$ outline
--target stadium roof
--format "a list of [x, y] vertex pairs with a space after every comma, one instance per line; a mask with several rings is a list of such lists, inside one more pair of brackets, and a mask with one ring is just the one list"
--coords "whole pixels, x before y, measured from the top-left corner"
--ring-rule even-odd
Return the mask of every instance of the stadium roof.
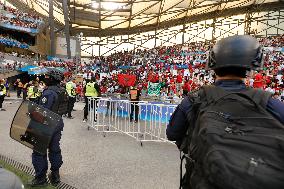
[[[159, 29], [177, 25], [181, 25], [186, 23], [209, 19], [215, 17], [227, 16], [239, 14], [244, 14], [248, 12], [253, 12], [278, 9], [284, 9], [284, 2], [277, 0], [69, 0], [70, 21], [72, 26], [71, 33], [73, 35], [83, 32], [84, 36], [99, 36], [120, 35], [124, 35]], [[26, 8], [34, 10], [48, 18], [49, 0], [7, 0], [18, 8], [23, 8], [23, 5], [27, 5]], [[58, 27], [64, 23], [62, 0], [54, 0], [54, 15]]]

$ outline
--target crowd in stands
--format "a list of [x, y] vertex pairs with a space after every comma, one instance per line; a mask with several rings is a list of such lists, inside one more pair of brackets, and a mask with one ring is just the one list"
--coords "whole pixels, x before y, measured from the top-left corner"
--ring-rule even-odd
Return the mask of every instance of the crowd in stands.
[[[122, 85], [119, 79], [119, 74], [124, 74], [124, 76], [135, 76], [136, 80], [136, 85], [141, 91], [142, 95], [148, 95], [149, 84], [154, 83], [159, 83], [160, 87], [160, 91], [159, 95], [166, 98], [171, 97], [176, 97], [180, 98], [188, 92], [195, 90], [205, 85], [214, 83], [214, 75], [213, 71], [206, 71], [205, 66], [209, 50], [213, 44], [209, 43], [193, 43], [185, 45], [178, 45], [166, 47], [159, 47], [148, 50], [140, 50], [119, 52], [106, 57], [95, 57], [92, 59], [82, 59], [81, 63], [78, 67], [78, 75], [84, 78], [83, 82], [78, 83], [78, 93], [83, 96], [82, 89], [87, 80], [96, 77], [102, 93], [127, 93], [129, 90], [129, 86]], [[245, 82], [249, 87], [260, 88], [273, 93], [275, 98], [279, 98], [280, 100], [284, 100], [284, 35], [262, 39], [259, 40], [264, 47], [264, 69], [261, 71], [251, 71], [248, 75]], [[71, 72], [76, 69], [76, 65], [71, 61], [64, 61], [60, 62], [52, 61], [40, 61], [35, 64], [41, 67], [63, 67], [67, 72]]]
[[[0, 52], [0, 66], [1, 72], [3, 68], [6, 71], [12, 71], [21, 69], [23, 67], [28, 65], [31, 60], [33, 60], [31, 56], [27, 55], [23, 55], [16, 52], [8, 53], [6, 53]], [[6, 58], [9, 57], [11, 58]]]
[[62, 60], [60, 61], [41, 61], [37, 62], [37, 66], [42, 67], [59, 67], [64, 69], [66, 73], [67, 72], [72, 72], [75, 68], [75, 63], [72, 61]]
[[[118, 78], [118, 74], [135, 75], [137, 80], [137, 87], [142, 91], [142, 95], [147, 95], [147, 91], [149, 83], [161, 83], [160, 95], [168, 97], [176, 96], [181, 97], [188, 92], [199, 88], [203, 85], [214, 83], [214, 73], [210, 71], [204, 70], [209, 48], [214, 44], [206, 43], [193, 43], [186, 46], [179, 45], [168, 47], [159, 47], [149, 50], [141, 50], [120, 52], [106, 57], [96, 57], [90, 61], [82, 61], [79, 71], [86, 80], [92, 77], [97, 77], [103, 93], [127, 93], [127, 87], [120, 85]], [[276, 98], [284, 100], [284, 35], [281, 36], [271, 37], [259, 40], [264, 47], [264, 71], [253, 71], [249, 73], [245, 83], [250, 87], [259, 88], [272, 92]]]
[[9, 47], [15, 47], [25, 49], [29, 49], [29, 45], [23, 42], [17, 41], [17, 40], [12, 38], [11, 36], [5, 35], [0, 34], [0, 44], [2, 44]]
[[6, 56], [10, 56], [26, 59], [32, 59], [33, 57], [31, 55], [23, 54], [16, 52], [13, 51], [9, 53], [0, 52], [0, 58], [4, 58], [5, 54]]
[[27, 65], [27, 63], [23, 62], [14, 61], [10, 60], [6, 60], [5, 62], [1, 63], [1, 70], [4, 69], [6, 71], [11, 71], [18, 70]]
[[11, 25], [16, 26], [33, 29], [37, 29], [39, 26], [39, 24], [43, 23], [43, 22], [42, 18], [41, 18], [35, 14], [27, 13], [20, 12], [19, 10], [6, 6], [5, 5], [0, 3], [0, 22]]

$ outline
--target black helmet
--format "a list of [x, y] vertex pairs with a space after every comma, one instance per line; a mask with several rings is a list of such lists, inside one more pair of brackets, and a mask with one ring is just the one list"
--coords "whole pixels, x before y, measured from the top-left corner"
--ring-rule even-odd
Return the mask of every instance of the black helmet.
[[262, 48], [256, 38], [248, 35], [236, 35], [222, 39], [216, 43], [210, 52], [207, 64], [207, 69], [216, 69], [226, 67], [240, 67], [248, 69], [248, 70], [253, 69], [262, 68], [263, 64], [263, 55]]
[[55, 68], [46, 68], [47, 70], [46, 76], [47, 75], [51, 77], [55, 80], [61, 82], [59, 81], [63, 81], [64, 77], [63, 73], [57, 69]]

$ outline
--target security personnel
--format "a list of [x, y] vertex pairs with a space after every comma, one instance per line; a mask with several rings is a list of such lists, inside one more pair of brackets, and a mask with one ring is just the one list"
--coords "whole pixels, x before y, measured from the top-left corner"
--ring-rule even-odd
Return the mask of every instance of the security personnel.
[[[84, 113], [84, 117], [83, 122], [86, 122], [88, 114], [88, 97], [93, 97], [95, 98], [94, 103], [95, 106], [97, 106], [97, 100], [96, 98], [100, 96], [100, 89], [98, 85], [96, 84], [95, 79], [96, 81], [95, 77], [92, 77], [90, 82], [87, 82], [86, 86], [84, 87], [85, 97], [85, 102]], [[95, 110], [94, 112], [94, 121], [96, 121]], [[93, 106], [93, 103], [90, 105]], [[92, 106], [91, 108], [93, 108]]]
[[27, 89], [27, 95], [29, 100], [33, 102], [37, 102], [39, 96], [38, 92], [38, 88], [36, 86], [36, 82], [34, 81], [32, 81], [30, 85]]
[[73, 79], [66, 83], [66, 89], [69, 97], [68, 100], [68, 110], [67, 114], [68, 112], [67, 118], [72, 119], [74, 118], [71, 115], [74, 105], [76, 101], [76, 89], [75, 78], [73, 78]]
[[[246, 89], [244, 79], [246, 76], [246, 71], [263, 66], [262, 65], [262, 51], [260, 46], [256, 39], [250, 36], [243, 35], [245, 36], [238, 36], [228, 37], [216, 43], [216, 44], [211, 51], [207, 67], [214, 70], [216, 75], [216, 80], [214, 85], [225, 89], [226, 91], [239, 92]], [[172, 141], [176, 141], [178, 148], [180, 148], [184, 138], [188, 133], [192, 133], [195, 125], [189, 125], [189, 120], [191, 120], [192, 103], [187, 96], [178, 106], [172, 115], [166, 131], [168, 139]], [[278, 100], [270, 98], [265, 109], [272, 114], [277, 119], [284, 125], [284, 104]], [[191, 188], [191, 183], [190, 185], [187, 180], [187, 185], [184, 185], [183, 188]], [[193, 177], [190, 177], [189, 182], [190, 184]]]
[[6, 89], [5, 85], [4, 80], [0, 80], [0, 111], [7, 111], [2, 107], [3, 105], [4, 99], [6, 95]]
[[[45, 88], [39, 101], [39, 104], [48, 109], [60, 115], [59, 110], [62, 109], [67, 109], [67, 104], [63, 104], [62, 100], [59, 95], [59, 91], [64, 90], [68, 99], [67, 93], [65, 89], [60, 88], [59, 84], [64, 78], [63, 74], [59, 71], [55, 69], [49, 68], [47, 73], [45, 75], [45, 83], [48, 88]], [[60, 181], [59, 169], [63, 163], [62, 158], [60, 146], [61, 133], [63, 130], [64, 124], [62, 121], [56, 129], [50, 142], [48, 149], [49, 153], [48, 155], [51, 166], [51, 172], [48, 176], [50, 181], [52, 185], [57, 185]], [[39, 186], [43, 186], [47, 184], [46, 174], [48, 169], [47, 154], [43, 155], [33, 150], [32, 159], [32, 163], [34, 167], [35, 171], [35, 178], [31, 181], [30, 186], [34, 187]]]
[[130, 95], [131, 107], [130, 118], [130, 122], [134, 121], [133, 120], [133, 114], [134, 116], [135, 122], [138, 122], [139, 107], [138, 104], [139, 98], [141, 94], [140, 90], [137, 89], [136, 84], [135, 86], [130, 88], [130, 93], [129, 91]]

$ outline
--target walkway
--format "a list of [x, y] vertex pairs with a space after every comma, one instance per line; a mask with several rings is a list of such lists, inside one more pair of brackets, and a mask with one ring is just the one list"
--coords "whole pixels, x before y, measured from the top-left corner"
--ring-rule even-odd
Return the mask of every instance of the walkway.
[[[75, 108], [77, 111], [73, 112], [74, 120], [64, 119], [65, 126], [61, 143], [64, 162], [63, 166], [61, 170], [62, 181], [80, 189], [149, 189], [171, 189], [178, 188], [179, 182], [179, 153], [176, 147], [172, 144], [160, 143], [144, 143], [143, 147], [133, 139], [121, 134], [115, 133], [110, 133], [105, 137], [93, 130], [87, 130], [85, 123], [82, 123], [83, 107], [83, 103], [76, 103]], [[24, 146], [13, 140], [9, 137], [9, 128], [16, 110], [19, 105], [18, 101], [12, 100], [3, 104], [7, 111], [0, 112], [0, 153], [23, 163], [31, 167], [31, 155], [32, 151]]]

